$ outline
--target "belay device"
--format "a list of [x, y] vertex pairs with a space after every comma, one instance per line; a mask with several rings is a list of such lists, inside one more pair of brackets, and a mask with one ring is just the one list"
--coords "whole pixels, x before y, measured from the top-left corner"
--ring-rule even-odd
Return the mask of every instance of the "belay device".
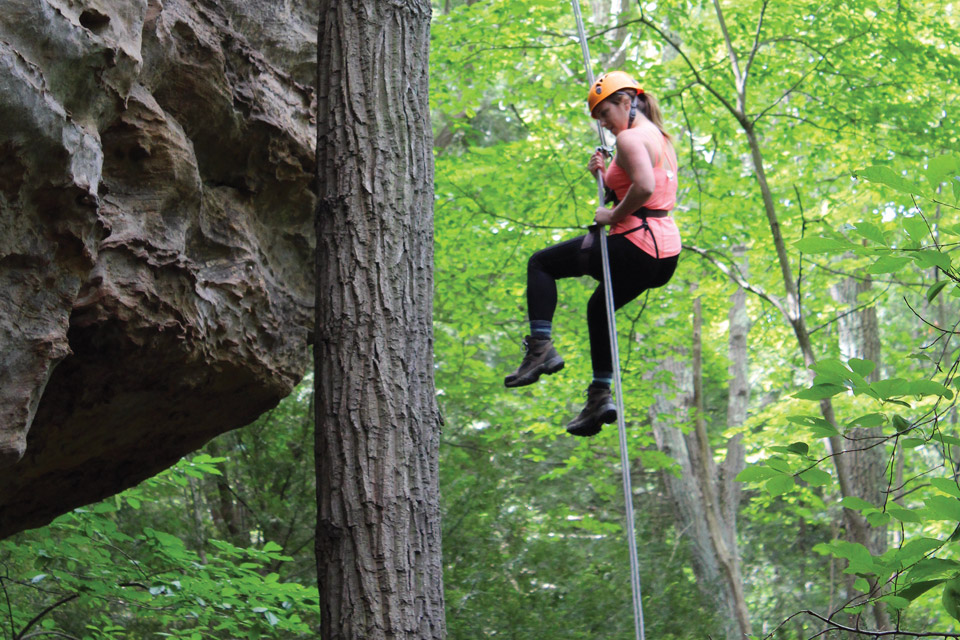
[[[627, 445], [623, 400], [614, 305], [606, 233], [602, 226], [598, 230], [601, 251], [606, 309], [614, 376], [620, 451], [625, 504], [626, 530], [629, 546], [636, 640], [645, 640], [639, 567], [636, 539], [629, 460]], [[594, 77], [580, 9], [579, 0], [571, 0], [574, 12], [589, 85], [594, 86]], [[598, 180], [598, 193], [600, 203], [605, 202], [605, 190], [601, 171]], [[598, 120], [597, 126], [601, 147], [605, 142], [601, 125]]]

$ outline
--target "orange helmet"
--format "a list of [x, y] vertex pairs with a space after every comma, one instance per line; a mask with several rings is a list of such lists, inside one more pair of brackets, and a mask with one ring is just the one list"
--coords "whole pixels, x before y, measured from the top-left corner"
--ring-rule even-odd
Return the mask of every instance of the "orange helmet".
[[613, 71], [602, 75], [592, 85], [588, 94], [588, 103], [591, 114], [599, 103], [616, 92], [623, 89], [633, 89], [639, 94], [643, 93], [643, 90], [637, 82], [629, 75], [622, 71]]

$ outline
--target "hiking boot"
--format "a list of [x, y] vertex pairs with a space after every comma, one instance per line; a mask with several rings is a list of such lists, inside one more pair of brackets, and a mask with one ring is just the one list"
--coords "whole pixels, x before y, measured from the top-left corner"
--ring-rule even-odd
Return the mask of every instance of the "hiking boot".
[[532, 336], [527, 336], [523, 343], [526, 353], [520, 366], [516, 371], [506, 376], [504, 380], [505, 386], [509, 388], [529, 385], [537, 381], [542, 374], [552, 374], [562, 369], [564, 365], [564, 361], [553, 346], [551, 339]]
[[567, 430], [571, 435], [585, 437], [593, 436], [600, 432], [603, 424], [611, 424], [617, 420], [617, 410], [612, 398], [610, 388], [591, 385], [587, 391], [587, 401], [585, 407], [576, 418], [567, 425]]

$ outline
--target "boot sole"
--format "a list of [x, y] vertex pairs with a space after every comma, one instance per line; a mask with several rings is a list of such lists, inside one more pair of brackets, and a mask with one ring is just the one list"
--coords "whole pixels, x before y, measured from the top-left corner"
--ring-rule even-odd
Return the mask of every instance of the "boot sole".
[[506, 377], [504, 383], [507, 388], [512, 388], [530, 385], [538, 381], [541, 375], [549, 375], [558, 372], [564, 368], [564, 362], [562, 357], [558, 356], [534, 368], [524, 376], [520, 376], [512, 378], [510, 376]]
[[575, 436], [582, 437], [590, 437], [598, 434], [601, 430], [603, 424], [611, 424], [617, 421], [617, 413], [615, 407], [611, 407], [601, 414], [596, 422], [581, 427], [567, 428], [568, 433]]

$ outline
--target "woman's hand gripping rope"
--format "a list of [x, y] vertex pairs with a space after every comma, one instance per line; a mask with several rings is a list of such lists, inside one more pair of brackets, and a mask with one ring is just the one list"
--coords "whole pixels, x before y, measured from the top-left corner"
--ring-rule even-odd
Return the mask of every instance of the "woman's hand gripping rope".
[[[606, 172], [606, 159], [611, 157], [610, 149], [604, 147], [598, 147], [588, 162], [588, 170], [595, 178], [599, 179]], [[612, 215], [612, 210], [602, 205], [597, 208], [595, 215], [594, 222], [600, 225], [610, 225], [613, 221]]]

